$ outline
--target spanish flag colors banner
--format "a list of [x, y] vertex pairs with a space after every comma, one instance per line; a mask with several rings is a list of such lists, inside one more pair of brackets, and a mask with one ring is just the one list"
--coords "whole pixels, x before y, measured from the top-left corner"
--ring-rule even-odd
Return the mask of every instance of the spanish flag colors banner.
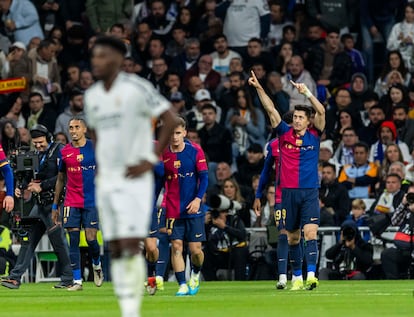
[[8, 94], [10, 93], [24, 91], [26, 88], [27, 83], [25, 77], [20, 77], [22, 78], [10, 78], [2, 80], [0, 80], [0, 94]]

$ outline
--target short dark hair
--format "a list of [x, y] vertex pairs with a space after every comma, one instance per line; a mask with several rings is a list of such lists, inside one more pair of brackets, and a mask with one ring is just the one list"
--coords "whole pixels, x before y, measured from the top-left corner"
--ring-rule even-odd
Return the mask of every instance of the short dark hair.
[[355, 133], [356, 136], [357, 134], [357, 132], [355, 128], [351, 127], [348, 127], [344, 129], [342, 133], [342, 135], [347, 131], [351, 131]]
[[285, 26], [284, 26], [282, 30], [282, 34], [284, 34], [289, 31], [293, 31], [291, 32], [296, 33], [296, 28], [292, 25], [287, 25]]
[[69, 124], [73, 121], [78, 121], [82, 122], [86, 127], [87, 125], [85, 119], [79, 116], [74, 116], [69, 120], [68, 124]]
[[371, 110], [377, 109], [381, 110], [385, 115], [385, 112], [382, 106], [381, 106], [377, 104], [378, 105], [375, 105], [369, 108], [368, 112], [372, 111]]
[[29, 102], [33, 97], [40, 97], [40, 98], [43, 102], [43, 96], [38, 92], [33, 92], [31, 93], [30, 93], [28, 98]]
[[369, 151], [369, 145], [367, 143], [363, 142], [357, 142], [354, 146], [354, 148], [360, 147], [365, 149], [364, 150], [368, 153]]
[[327, 162], [323, 162], [322, 164], [322, 168], [328, 168], [326, 167], [332, 168], [335, 173], [336, 173], [336, 166], [334, 164]]
[[122, 32], [125, 32], [125, 28], [123, 24], [119, 23], [117, 23], [113, 24], [110, 28], [110, 32], [111, 31], [115, 28], [118, 28], [122, 30]]
[[292, 124], [293, 120], [293, 111], [290, 110], [283, 114], [282, 118], [284, 122], [285, 122], [289, 125]]
[[80, 89], [74, 88], [74, 89], [70, 91], [70, 98], [71, 100], [77, 96], [82, 95], [83, 95], [83, 93]]
[[353, 36], [349, 33], [344, 34], [342, 35], [340, 41], [341, 39], [342, 44], [343, 42], [344, 44], [345, 40], [351, 39], [354, 40]]
[[227, 43], [228, 39], [227, 41], [227, 36], [224, 34], [223, 33], [216, 35], [214, 38], [214, 42], [218, 40], [219, 39], [225, 38], [224, 39]]
[[309, 106], [303, 105], [295, 105], [294, 107], [294, 111], [301, 111], [305, 112], [305, 115], [309, 120], [312, 114], [311, 108]]
[[248, 43], [255, 42], [259, 43], [262, 47], [263, 46], [263, 42], [260, 38], [254, 37], [250, 39], [249, 39]]
[[40, 42], [38, 48], [38, 50], [40, 50], [44, 48], [47, 48], [52, 45], [56, 45], [56, 42], [52, 39], [46, 39], [41, 41]]
[[242, 72], [234, 71], [235, 72], [231, 72], [228, 77], [230, 78], [231, 77], [237, 77], [235, 76], [239, 77], [240, 80], [244, 80], [244, 77]]
[[208, 109], [213, 110], [216, 114], [217, 112], [217, 110], [215, 106], [210, 103], [206, 103], [208, 104], [203, 105], [201, 109], [201, 111], [207, 110]]
[[409, 111], [408, 107], [403, 104], [398, 104], [394, 106], [392, 110], [393, 113], [396, 111], [394, 110], [403, 109], [406, 114], [410, 113], [409, 112]]
[[98, 46], [102, 46], [109, 47], [113, 49], [124, 56], [126, 55], [127, 51], [127, 49], [123, 41], [120, 40], [112, 36], [101, 36], [96, 39], [94, 46], [94, 48]]
[[391, 173], [386, 175], [386, 179], [390, 177], [395, 177], [399, 179], [400, 182], [402, 180], [401, 176], [395, 173]]

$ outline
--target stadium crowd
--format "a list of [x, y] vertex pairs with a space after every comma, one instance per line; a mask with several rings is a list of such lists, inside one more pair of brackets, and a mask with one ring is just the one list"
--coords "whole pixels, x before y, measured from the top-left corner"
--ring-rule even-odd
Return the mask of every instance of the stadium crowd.
[[[281, 0], [216, 0], [146, 0], [140, 1], [98, 0], [0, 0], [0, 66], [1, 82], [0, 91], [1, 143], [7, 156], [13, 155], [21, 145], [30, 145], [30, 128], [41, 123], [62, 143], [69, 143], [68, 122], [74, 116], [83, 116], [83, 94], [94, 82], [89, 59], [94, 42], [100, 34], [109, 34], [123, 40], [128, 51], [123, 64], [123, 71], [147, 78], [171, 103], [176, 113], [186, 118], [188, 123], [188, 139], [201, 145], [208, 161], [209, 173], [208, 196], [220, 193], [242, 205], [238, 214], [245, 227], [266, 227], [273, 222], [274, 190], [272, 178], [262, 196], [262, 213], [257, 217], [252, 208], [265, 159], [267, 142], [274, 136], [255, 90], [247, 84], [248, 75], [252, 69], [282, 116], [288, 116], [296, 104], [310, 104], [290, 83], [290, 79], [305, 84], [326, 108], [326, 127], [320, 147], [320, 190], [321, 226], [342, 226], [345, 221], [352, 221], [358, 226], [366, 226], [368, 215], [401, 213], [407, 204], [404, 195], [414, 181], [414, 78], [414, 2], [402, 0], [309, 0], [303, 1]], [[410, 261], [407, 251], [410, 244], [403, 235], [395, 250], [383, 252], [382, 257], [386, 278], [398, 278], [407, 272]], [[368, 252], [359, 270], [366, 271], [372, 264], [372, 247], [368, 244], [370, 236], [363, 236], [363, 240], [350, 246], [353, 253]], [[18, 93], [6, 91], [7, 81], [22, 77], [26, 79], [27, 86]], [[392, 225], [401, 226], [399, 232], [410, 235], [406, 219], [414, 210], [409, 207], [404, 217], [392, 217]], [[8, 214], [2, 213], [2, 223], [8, 224]], [[365, 202], [370, 199], [374, 201], [369, 209]], [[154, 131], [162, 122], [154, 122]]]

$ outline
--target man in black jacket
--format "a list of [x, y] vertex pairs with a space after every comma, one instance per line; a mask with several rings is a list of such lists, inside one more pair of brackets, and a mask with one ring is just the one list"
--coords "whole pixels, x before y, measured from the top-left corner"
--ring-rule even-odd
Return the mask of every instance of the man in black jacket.
[[322, 180], [320, 190], [320, 194], [323, 199], [327, 211], [334, 216], [335, 222], [338, 226], [343, 222], [349, 213], [351, 209], [351, 202], [349, 197], [347, 188], [342, 184], [338, 183], [336, 176], [336, 167], [332, 164], [327, 162], [322, 164]]
[[223, 210], [219, 211], [215, 210], [206, 213], [205, 223], [206, 223], [207, 242], [204, 248], [204, 255], [205, 257], [202, 272], [206, 281], [217, 280], [217, 270], [220, 268], [233, 268], [235, 272], [235, 280], [246, 280], [246, 266], [249, 252], [247, 242], [247, 233], [243, 222], [233, 210]]
[[373, 246], [363, 240], [354, 221], [348, 220], [342, 224], [341, 230], [340, 241], [326, 251], [326, 257], [331, 260], [333, 260], [333, 269], [324, 268], [319, 271], [319, 279], [339, 280], [343, 279], [350, 280], [359, 280], [366, 279], [366, 273], [373, 263]]
[[[53, 222], [51, 216], [55, 185], [58, 173], [58, 158], [60, 150], [63, 146], [59, 143], [54, 143], [51, 134], [45, 126], [37, 124], [31, 128], [30, 133], [32, 138], [32, 142], [36, 149], [39, 155], [39, 167], [36, 179], [29, 183], [24, 191], [29, 191], [31, 196], [35, 201], [35, 204], [29, 215], [33, 217], [37, 217], [41, 220], [33, 224], [28, 233], [28, 241], [23, 241], [20, 250], [15, 267], [10, 273], [9, 277], [5, 278], [1, 284], [6, 287], [12, 289], [18, 289], [20, 286], [20, 279], [29, 266], [35, 250], [44, 233], [47, 233], [51, 244], [56, 254], [62, 270], [61, 281], [55, 288], [67, 288], [73, 284], [73, 277], [70, 262], [68, 246], [64, 236], [62, 226]], [[15, 193], [19, 199], [23, 196], [23, 190], [16, 188]]]
[[319, 45], [313, 47], [309, 50], [309, 54], [307, 60], [307, 68], [318, 85], [323, 85], [329, 88], [330, 90], [350, 82], [351, 78], [352, 63], [351, 59], [343, 50], [340, 44], [339, 35], [339, 29], [333, 28], [327, 31], [327, 36], [325, 42]]

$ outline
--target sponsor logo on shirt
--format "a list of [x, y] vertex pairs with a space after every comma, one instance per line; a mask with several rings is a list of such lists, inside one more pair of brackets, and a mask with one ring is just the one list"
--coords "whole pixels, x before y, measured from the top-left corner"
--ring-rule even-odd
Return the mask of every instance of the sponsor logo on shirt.
[[189, 172], [187, 173], [177, 173], [170, 175], [167, 176], [167, 178], [168, 180], [182, 178], [189, 178], [193, 177], [195, 173], [193, 172]]

